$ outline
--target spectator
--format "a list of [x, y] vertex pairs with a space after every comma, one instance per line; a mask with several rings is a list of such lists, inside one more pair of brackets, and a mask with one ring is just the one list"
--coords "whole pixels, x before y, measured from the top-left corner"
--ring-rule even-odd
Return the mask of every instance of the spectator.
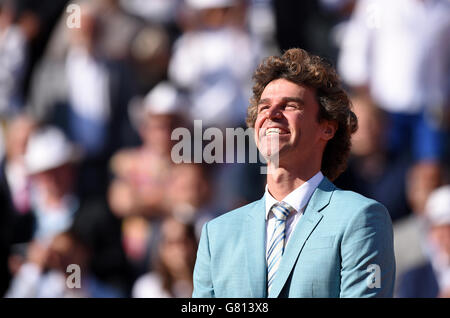
[[128, 288], [127, 266], [121, 245], [120, 225], [117, 219], [112, 215], [103, 199], [99, 197], [83, 198], [76, 192], [77, 176], [77, 168], [76, 164], [82, 158], [79, 149], [69, 142], [61, 130], [51, 126], [41, 128], [31, 135], [25, 156], [25, 161], [28, 172], [31, 176], [31, 210], [34, 216], [32, 238], [42, 244], [48, 244], [54, 236], [73, 227], [92, 249], [93, 253], [91, 266], [94, 273], [104, 281], [108, 281], [124, 291]]
[[[434, 170], [442, 170], [441, 164], [444, 160], [443, 140], [445, 131], [441, 125], [443, 112], [448, 111], [448, 94], [449, 82], [448, 71], [449, 53], [448, 39], [450, 23], [448, 2], [439, 0], [434, 1], [404, 0], [395, 2], [384, 0], [377, 1], [369, 0], [360, 0], [356, 6], [345, 33], [338, 62], [339, 70], [344, 80], [356, 93], [365, 95], [387, 113], [388, 151], [397, 155], [408, 154], [412, 165], [416, 165], [412, 178], [425, 179], [428, 169], [423, 166], [434, 165]], [[421, 182], [413, 180], [413, 184]]]
[[4, 293], [8, 287], [11, 274], [9, 256], [14, 255], [13, 260], [17, 260], [19, 264], [23, 260], [20, 254], [21, 245], [31, 239], [33, 223], [33, 216], [30, 210], [30, 181], [24, 160], [24, 156], [29, 135], [33, 132], [35, 125], [34, 121], [26, 114], [12, 116], [7, 124], [5, 138], [6, 152], [0, 163], [0, 216], [1, 220], [0, 241], [0, 296]]
[[0, 6], [0, 103], [0, 117], [9, 117], [23, 110], [25, 102], [24, 93], [24, 81], [28, 60], [28, 55], [29, 43], [37, 35], [39, 24], [39, 19], [33, 12], [29, 11], [18, 12], [17, 4], [10, 1], [4, 1]]
[[191, 118], [202, 120], [204, 126], [224, 128], [243, 125], [250, 88], [251, 73], [257, 61], [259, 50], [250, 37], [247, 30], [237, 28], [234, 18], [235, 11], [233, 10], [239, 1], [235, 0], [189, 0], [185, 2], [193, 12], [192, 20], [196, 23], [175, 42], [173, 54], [169, 66], [169, 78], [180, 86], [188, 90], [192, 101], [192, 106], [190, 112]]
[[171, 170], [174, 165], [171, 158], [171, 149], [174, 142], [171, 138], [172, 129], [183, 125], [183, 111], [185, 103], [179, 91], [170, 82], [162, 82], [152, 89], [143, 100], [136, 102], [132, 107], [132, 118], [142, 140], [142, 145], [138, 147], [123, 149], [117, 152], [111, 159], [110, 166], [113, 178], [109, 186], [108, 197], [109, 205], [116, 216], [122, 219], [124, 245], [128, 258], [133, 265], [136, 274], [140, 274], [148, 268], [148, 255], [153, 236], [153, 229], [157, 224], [157, 220], [164, 216], [167, 210], [164, 201], [171, 182]]
[[1, 160], [0, 165], [0, 216], [1, 220], [0, 241], [0, 276], [1, 274], [0, 295], [5, 292], [10, 280], [10, 272], [8, 262], [9, 257], [12, 251], [17, 247], [16, 245], [30, 240], [32, 234], [33, 218], [30, 208], [30, 182], [24, 159], [27, 141], [34, 128], [34, 121], [26, 115], [18, 115], [10, 118], [6, 128], [5, 141], [6, 146], [5, 155]]
[[422, 162], [409, 169], [406, 176], [406, 191], [407, 201], [413, 213], [394, 224], [394, 247], [396, 256], [397, 270], [397, 278], [401, 275], [405, 269], [421, 263], [426, 258], [427, 248], [425, 243], [424, 232], [423, 215], [425, 211], [425, 206], [429, 196], [434, 190], [446, 182], [446, 171], [436, 166], [434, 163]]
[[1, 190], [6, 192], [10, 195], [14, 209], [17, 215], [26, 215], [30, 208], [30, 182], [27, 169], [24, 158], [28, 140], [30, 135], [35, 128], [34, 120], [25, 114], [16, 116], [9, 121], [6, 132], [6, 154], [1, 163], [3, 173], [1, 174], [6, 179], [4, 184], [6, 188]]
[[[92, 196], [105, 195], [108, 181], [107, 164], [113, 152], [122, 146], [136, 144], [138, 139], [129, 122], [127, 114], [127, 108], [130, 97], [134, 94], [135, 86], [132, 68], [128, 64], [130, 44], [134, 35], [138, 30], [138, 26], [131, 17], [125, 16], [113, 2], [105, 0], [93, 3], [85, 1], [80, 2], [80, 28], [68, 28], [66, 24], [67, 15], [63, 15], [41, 64], [34, 77], [30, 108], [35, 116], [41, 120], [61, 127], [70, 139], [81, 146], [86, 154], [79, 172], [79, 191], [81, 196]], [[116, 42], [111, 41], [111, 31], [121, 29], [117, 34]], [[99, 10], [104, 10], [105, 16], [101, 15]]]
[[33, 211], [35, 219], [35, 226], [33, 238], [45, 241], [50, 239], [55, 235], [66, 230], [72, 225], [74, 214], [78, 207], [79, 201], [74, 192], [75, 178], [75, 170], [73, 163], [80, 159], [80, 154], [77, 150], [66, 138], [62, 131], [54, 127], [46, 127], [38, 130], [30, 136], [25, 155], [25, 162], [27, 170], [31, 177], [31, 207]]
[[404, 273], [400, 280], [397, 293], [399, 297], [423, 297], [427, 298], [442, 297], [450, 298], [450, 185], [445, 185], [433, 191], [427, 201], [425, 209], [425, 221], [427, 225], [425, 238], [428, 249], [428, 258], [424, 263], [414, 267]]
[[163, 222], [161, 228], [161, 235], [158, 246], [158, 255], [156, 261], [155, 270], [148, 273], [140, 277], [135, 283], [133, 289], [132, 296], [136, 298], [169, 298], [171, 297], [186, 298], [191, 296], [193, 287], [192, 278], [197, 247], [197, 241], [193, 226], [181, 222], [174, 217], [168, 216]]
[[409, 161], [406, 155], [398, 156], [387, 150], [386, 114], [373, 104], [371, 100], [360, 96], [353, 96], [352, 101], [354, 111], [358, 118], [358, 130], [352, 138], [352, 148], [347, 170], [336, 180], [336, 184], [345, 189], [356, 191], [366, 196], [377, 200], [386, 206], [394, 222], [405, 216], [410, 214], [410, 209], [406, 195], [406, 177]]
[[[126, 74], [121, 73], [123, 68], [120, 63], [108, 57], [108, 44], [103, 50], [99, 48], [103, 38], [102, 27], [104, 27], [94, 6], [85, 3], [81, 9], [81, 29], [71, 29], [70, 38], [70, 43], [67, 54], [65, 71], [67, 76], [69, 112], [68, 117], [68, 127], [69, 135], [72, 139], [83, 147], [89, 157], [98, 158], [103, 158], [122, 142], [120, 134], [123, 129], [115, 120], [119, 120], [116, 116], [126, 115], [126, 108], [130, 92], [130, 88], [122, 84], [127, 79]], [[111, 126], [112, 122], [118, 125], [114, 130]], [[121, 54], [116, 52], [109, 52], [115, 56]], [[126, 77], [118, 80], [118, 75]], [[112, 138], [117, 137], [118, 141]]]
[[195, 229], [195, 234], [199, 240], [203, 224], [210, 220], [216, 216], [220, 215], [223, 210], [217, 202], [213, 204], [213, 197], [214, 189], [211, 183], [211, 175], [209, 175], [210, 169], [204, 165], [200, 164], [186, 164], [175, 165], [171, 171], [171, 183], [167, 195], [167, 209], [173, 213], [178, 219], [182, 220], [186, 223], [192, 223]]
[[114, 212], [121, 217], [133, 214], [140, 214], [148, 216], [156, 215], [162, 211], [162, 202], [169, 180], [169, 171], [172, 167], [171, 148], [174, 143], [171, 139], [172, 129], [183, 125], [184, 102], [178, 90], [171, 84], [163, 81], [150, 91], [142, 102], [134, 106], [133, 118], [143, 143], [140, 147], [122, 150], [116, 153], [111, 160], [111, 169], [115, 177], [111, 183], [109, 191], [109, 202]]
[[[49, 246], [42, 245], [42, 243], [35, 241], [30, 244], [26, 263], [22, 266], [13, 280], [10, 288], [7, 293], [6, 297], [13, 298], [41, 298], [50, 297], [54, 298], [81, 297], [97, 298], [114, 297], [120, 297], [123, 295], [119, 291], [99, 281], [92, 273], [89, 268], [89, 260], [90, 256], [89, 249], [77, 236], [74, 231], [70, 231], [59, 233], [53, 238]], [[71, 273], [69, 265], [78, 265], [80, 276], [70, 280], [69, 274]], [[69, 279], [75, 286], [68, 286]]]

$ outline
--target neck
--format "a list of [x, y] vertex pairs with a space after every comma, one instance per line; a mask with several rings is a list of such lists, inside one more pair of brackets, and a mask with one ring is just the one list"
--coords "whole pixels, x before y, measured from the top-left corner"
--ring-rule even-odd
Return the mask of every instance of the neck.
[[268, 169], [267, 182], [270, 193], [276, 200], [280, 201], [287, 196], [287, 195], [313, 177], [317, 173], [320, 171], [320, 168], [314, 169], [309, 169], [305, 171], [300, 168], [295, 169], [287, 169], [286, 167], [280, 166], [275, 168], [269, 164]]

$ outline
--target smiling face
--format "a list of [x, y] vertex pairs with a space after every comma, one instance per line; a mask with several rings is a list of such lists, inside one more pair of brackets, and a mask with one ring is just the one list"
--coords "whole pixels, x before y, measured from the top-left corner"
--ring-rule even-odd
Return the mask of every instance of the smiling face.
[[265, 88], [258, 103], [257, 116], [255, 123], [255, 137], [258, 148], [263, 156], [270, 159], [277, 154], [280, 164], [286, 163], [311, 164], [320, 168], [321, 158], [327, 141], [333, 137], [335, 130], [334, 124], [326, 121], [318, 122], [318, 115], [319, 107], [315, 97], [315, 91], [311, 88], [296, 84], [285, 79], [276, 79], [269, 83]]

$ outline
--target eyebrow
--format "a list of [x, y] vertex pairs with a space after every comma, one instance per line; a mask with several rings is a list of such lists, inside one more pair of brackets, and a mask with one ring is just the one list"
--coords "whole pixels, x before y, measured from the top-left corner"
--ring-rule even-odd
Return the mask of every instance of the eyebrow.
[[[284, 102], [296, 102], [303, 105], [305, 104], [304, 100], [298, 97], [283, 97], [282, 100]], [[271, 99], [267, 98], [263, 98], [265, 99], [261, 99], [258, 103], [258, 107], [260, 104], [269, 103]]]

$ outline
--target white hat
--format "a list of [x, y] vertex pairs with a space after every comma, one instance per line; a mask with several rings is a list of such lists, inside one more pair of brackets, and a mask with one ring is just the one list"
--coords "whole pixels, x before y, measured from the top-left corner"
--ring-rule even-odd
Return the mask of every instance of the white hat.
[[425, 217], [432, 227], [434, 225], [439, 225], [450, 224], [450, 185], [445, 185], [434, 190], [430, 195], [426, 203], [425, 208]]
[[198, 10], [214, 8], [231, 7], [235, 5], [237, 1], [233, 0], [186, 0], [186, 3], [191, 7]]
[[52, 126], [49, 126], [39, 129], [33, 133], [28, 140], [25, 155], [25, 163], [29, 174], [34, 174], [56, 168], [70, 162], [74, 162], [80, 159], [81, 153], [75, 146], [71, 144], [60, 129]]
[[185, 108], [185, 102], [180, 93], [173, 85], [168, 82], [164, 81], [156, 85], [145, 97], [143, 101], [145, 111], [155, 115], [170, 114], [179, 114], [184, 112]]

